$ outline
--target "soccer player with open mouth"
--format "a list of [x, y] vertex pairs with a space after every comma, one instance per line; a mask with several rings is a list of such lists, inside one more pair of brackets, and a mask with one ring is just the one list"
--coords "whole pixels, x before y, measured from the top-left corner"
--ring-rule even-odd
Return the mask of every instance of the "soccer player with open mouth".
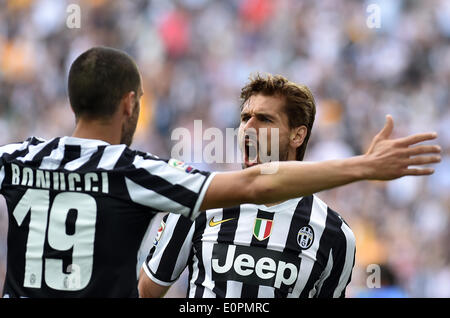
[[[193, 221], [176, 214], [169, 213], [163, 218], [160, 229], [148, 256], [142, 267], [139, 288], [141, 297], [162, 297], [185, 269], [189, 267], [189, 282], [187, 296], [193, 298], [225, 297], [236, 298], [313, 297], [344, 297], [346, 288], [350, 281], [355, 258], [355, 236], [342, 217], [314, 194], [308, 195], [267, 204], [243, 204], [229, 208], [210, 209], [200, 215]], [[241, 122], [239, 129], [239, 138], [243, 156], [243, 171], [270, 161], [302, 161], [312, 129], [316, 111], [313, 95], [307, 87], [289, 81], [283, 77], [268, 75], [264, 77], [257, 75], [242, 90]], [[389, 135], [392, 126], [389, 119], [379, 136]], [[286, 184], [281, 187], [295, 187], [295, 184]]]

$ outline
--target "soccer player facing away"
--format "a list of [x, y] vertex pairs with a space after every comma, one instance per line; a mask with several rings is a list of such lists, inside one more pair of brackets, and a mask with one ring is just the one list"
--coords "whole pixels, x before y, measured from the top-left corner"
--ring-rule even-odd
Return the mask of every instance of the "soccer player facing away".
[[[206, 210], [193, 221], [177, 214], [167, 214], [163, 219], [147, 259], [142, 266], [139, 287], [141, 297], [162, 297], [185, 269], [189, 267], [189, 281], [187, 296], [193, 298], [215, 297], [248, 298], [299, 297], [345, 297], [345, 289], [350, 281], [355, 259], [355, 236], [341, 216], [312, 194], [272, 204], [244, 204], [235, 207]], [[264, 77], [257, 75], [241, 91], [241, 118], [239, 132], [241, 149], [244, 156], [243, 167], [248, 168], [262, 163], [262, 148], [272, 152], [271, 129], [279, 129], [279, 161], [302, 161], [312, 129], [316, 111], [313, 95], [307, 87], [289, 81], [283, 77], [268, 75]], [[266, 138], [260, 134], [264, 128], [267, 132]], [[258, 138], [250, 138], [252, 129]], [[257, 157], [250, 155], [252, 148]]]
[[[32, 137], [23, 142], [8, 144], [0, 148], [0, 191], [6, 200], [9, 218], [7, 268], [3, 297], [138, 297], [138, 252], [150, 221], [156, 212], [173, 211], [193, 220], [204, 210], [248, 203], [264, 204], [308, 195], [321, 190], [364, 179], [388, 180], [407, 175], [427, 175], [433, 173], [432, 168], [409, 169], [408, 165], [426, 164], [439, 161], [439, 146], [409, 146], [418, 142], [436, 138], [434, 133], [420, 134], [396, 140], [388, 139], [392, 124], [374, 139], [371, 149], [364, 155], [347, 159], [308, 164], [299, 162], [279, 163], [277, 174], [267, 175], [260, 173], [262, 165], [235, 172], [219, 173], [202, 172], [172, 160], [163, 160], [148, 153], [130, 149], [139, 114], [140, 100], [143, 93], [140, 73], [133, 59], [123, 52], [111, 48], [95, 47], [81, 54], [70, 67], [68, 82], [69, 100], [76, 119], [76, 125], [72, 136], [57, 137], [49, 140]], [[425, 156], [410, 157], [419, 153]]]

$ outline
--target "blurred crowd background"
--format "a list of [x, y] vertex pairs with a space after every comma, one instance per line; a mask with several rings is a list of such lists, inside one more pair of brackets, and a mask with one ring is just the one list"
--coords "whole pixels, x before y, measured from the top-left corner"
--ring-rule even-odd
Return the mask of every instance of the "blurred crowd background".
[[[352, 281], [347, 290], [347, 297], [366, 297], [377, 296], [367, 285], [372, 264], [380, 264], [390, 272], [388, 285], [394, 285], [401, 295], [413, 297], [450, 297], [450, 120], [450, 1], [446, 0], [379, 0], [363, 1], [341, 0], [310, 1], [292, 0], [138, 0], [132, 1], [76, 0], [0, 0], [0, 144], [23, 140], [31, 135], [47, 138], [70, 134], [74, 126], [74, 119], [69, 107], [66, 89], [68, 68], [79, 54], [95, 45], [112, 46], [126, 51], [135, 58], [142, 72], [145, 94], [134, 147], [168, 158], [174, 143], [170, 135], [177, 126], [193, 130], [194, 119], [202, 120], [203, 128], [237, 128], [239, 123], [239, 92], [251, 73], [257, 72], [279, 74], [311, 88], [316, 99], [318, 112], [305, 160], [320, 160], [338, 158], [364, 153], [371, 139], [383, 125], [386, 113], [392, 114], [395, 122], [394, 136], [437, 130], [443, 150], [443, 159], [433, 176], [416, 178], [408, 177], [392, 182], [364, 182], [320, 193], [320, 197], [341, 214], [354, 231], [357, 239], [356, 262]], [[3, 283], [6, 263], [7, 215], [4, 200], [0, 201], [0, 287]], [[68, 5], [73, 3], [81, 7], [81, 27], [72, 29], [66, 25]], [[378, 4], [381, 16], [381, 28], [370, 28], [367, 23], [370, 13], [366, 11], [370, 4]], [[239, 164], [209, 164], [194, 164], [205, 170], [241, 169]], [[168, 297], [184, 297], [185, 277], [169, 292]]]

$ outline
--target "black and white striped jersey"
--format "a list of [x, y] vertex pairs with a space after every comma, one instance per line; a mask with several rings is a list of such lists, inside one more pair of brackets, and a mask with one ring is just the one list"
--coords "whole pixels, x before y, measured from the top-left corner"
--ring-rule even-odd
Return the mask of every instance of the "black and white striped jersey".
[[167, 214], [163, 219], [149, 254], [143, 265], [144, 272], [155, 282], [164, 286], [169, 286], [174, 283], [185, 268], [189, 267], [189, 284], [187, 296], [192, 298], [223, 297], [239, 298], [308, 297], [345, 297], [346, 287], [350, 281], [355, 257], [355, 238], [353, 232], [340, 216], [315, 195], [286, 201], [275, 206], [245, 204], [235, 208], [217, 209], [208, 210], [193, 221], [175, 214]]
[[149, 228], [150, 221], [156, 212], [172, 211], [193, 219], [199, 214], [199, 208], [213, 175], [207, 172], [202, 172], [173, 159], [166, 161], [146, 153], [132, 150], [124, 145], [111, 145], [102, 141], [69, 137], [55, 138], [47, 141], [33, 137], [24, 142], [0, 147], [0, 190], [6, 200], [9, 218], [7, 271], [3, 295], [7, 297], [137, 297], [138, 252]]

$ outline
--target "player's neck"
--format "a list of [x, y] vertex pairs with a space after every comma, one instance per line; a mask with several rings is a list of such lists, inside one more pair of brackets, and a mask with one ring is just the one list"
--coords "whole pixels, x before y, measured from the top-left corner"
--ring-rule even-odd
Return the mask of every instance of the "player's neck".
[[[287, 160], [281, 160], [284, 161], [295, 161], [296, 159], [296, 149], [290, 149], [287, 155]], [[281, 204], [282, 203], [286, 201], [281, 201], [277, 202], [268, 204], [265, 204], [265, 206], [270, 207]]]
[[101, 140], [106, 142], [112, 145], [116, 144], [120, 144], [121, 138], [121, 133], [122, 129], [116, 127], [121, 127], [112, 123], [114, 122], [108, 122], [97, 120], [91, 120], [79, 119], [77, 122], [74, 132], [73, 131], [72, 137], [80, 138]]

